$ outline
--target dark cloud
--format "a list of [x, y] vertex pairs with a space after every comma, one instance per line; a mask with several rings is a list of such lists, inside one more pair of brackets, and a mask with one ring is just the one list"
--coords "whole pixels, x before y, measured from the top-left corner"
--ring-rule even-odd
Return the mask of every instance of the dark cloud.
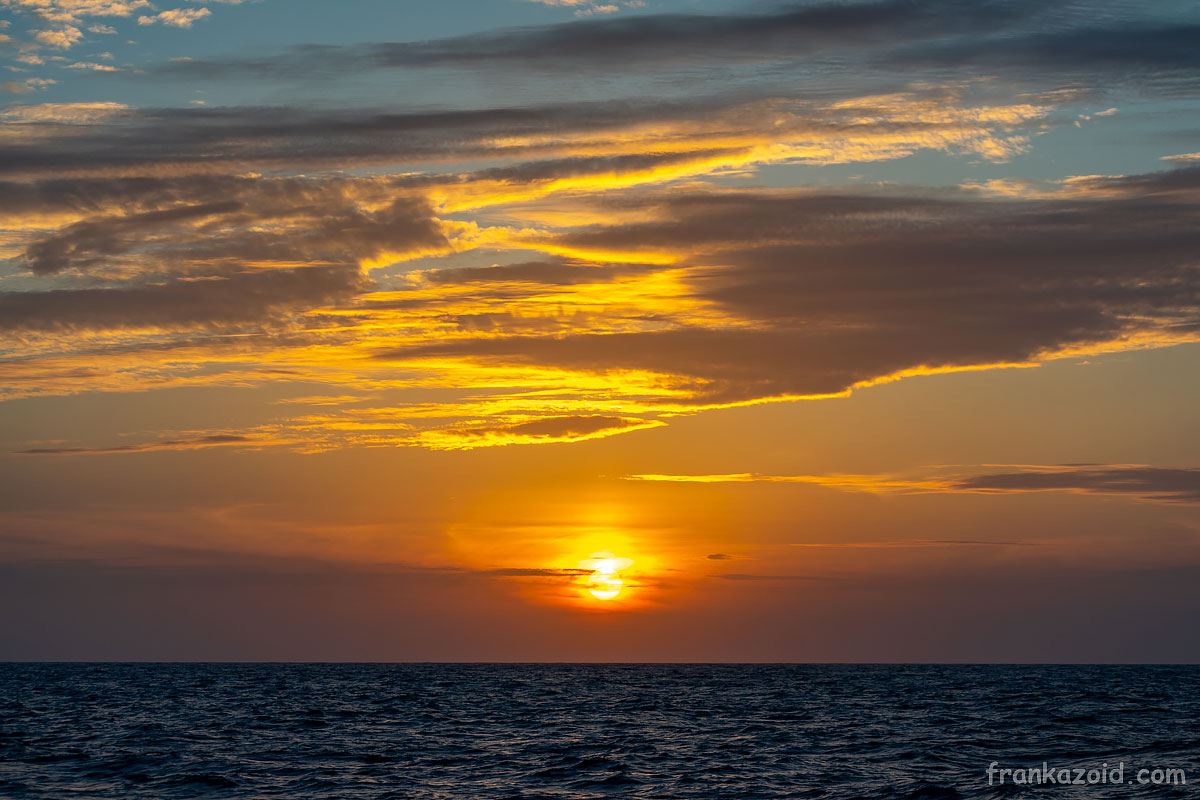
[[738, 573], [713, 574], [710, 577], [733, 581], [839, 581], [838, 577], [811, 575], [783, 575]]
[[0, 211], [13, 216], [33, 212], [67, 212], [99, 216], [116, 214], [141, 215], [188, 207], [233, 202], [271, 213], [308, 205], [324, 205], [345, 201], [348, 192], [366, 190], [367, 182], [329, 176], [317, 180], [305, 178], [265, 178], [248, 176], [191, 174], [186, 176], [154, 177], [150, 176], [93, 178], [79, 177], [0, 182]]
[[168, 328], [270, 323], [323, 304], [346, 301], [375, 285], [361, 273], [360, 262], [384, 254], [445, 248], [448, 242], [425, 201], [394, 194], [372, 180], [225, 178], [187, 176], [168, 179], [61, 180], [30, 183], [6, 197], [15, 214], [24, 200], [26, 213], [82, 213], [82, 220], [34, 237], [18, 262], [40, 277], [68, 272], [65, 288], [0, 292], [0, 330], [50, 330]]
[[626, 202], [626, 210], [640, 202], [656, 221], [591, 228], [556, 240], [572, 247], [636, 253], [664, 249], [691, 254], [689, 262], [706, 267], [691, 281], [694, 297], [715, 303], [743, 324], [617, 333], [576, 333], [559, 337], [515, 336], [433, 343], [380, 354], [391, 359], [454, 355], [515, 364], [544, 364], [594, 372], [639, 369], [675, 376], [679, 385], [694, 390], [688, 401], [736, 401], [773, 396], [827, 394], [900, 372], [1026, 361], [1069, 348], [1085, 348], [1129, 335], [1183, 337], [1200, 334], [1200, 233], [1193, 223], [1200, 206], [1200, 168], [1082, 186], [1082, 193], [1051, 199], [983, 199], [959, 195], [929, 196], [704, 194], [656, 196]]
[[251, 445], [257, 443], [253, 438], [241, 435], [221, 434], [215, 434], [192, 438], [168, 440], [138, 444], [104, 447], [36, 448], [18, 451], [22, 455], [77, 455], [131, 453], [167, 450], [184, 450], [227, 445]]
[[1122, 466], [1097, 465], [1091, 466], [1051, 468], [1044, 471], [1024, 471], [978, 475], [958, 480], [952, 484], [958, 490], [1003, 493], [1051, 491], [1074, 491], [1091, 494], [1128, 495], [1144, 499], [1186, 503], [1200, 502], [1200, 469], [1178, 469], [1143, 466]]
[[707, 555], [707, 559], [712, 560], [729, 560], [733, 558], [731, 555], [719, 553]]
[[506, 431], [520, 435], [540, 437], [563, 437], [584, 435], [606, 430], [622, 428], [637, 425], [641, 420], [610, 416], [595, 415], [593, 416], [573, 416], [553, 417], [522, 423], [508, 427]]
[[[447, 241], [425, 201], [402, 195], [383, 200], [383, 188], [365, 181], [282, 179], [197, 179], [189, 176], [165, 181], [118, 181], [100, 193], [89, 192], [96, 181], [52, 181], [30, 184], [20, 195], [35, 205], [24, 210], [49, 212], [67, 210], [88, 214], [87, 218], [38, 237], [25, 248], [24, 264], [37, 275], [109, 264], [131, 254], [153, 257], [149, 271], [192, 272], [189, 263], [224, 274], [248, 259], [351, 264], [383, 252], [445, 247]], [[375, 212], [363, 211], [361, 200], [375, 201], [384, 206]]]
[[570, 578], [594, 574], [595, 570], [564, 568], [499, 568], [488, 570], [481, 570], [478, 574], [501, 577], [541, 577]]
[[185, 206], [94, 221], [87, 221], [70, 225], [51, 236], [38, 240], [26, 249], [25, 258], [31, 270], [38, 274], [58, 272], [70, 267], [73, 259], [94, 255], [101, 258], [128, 252], [139, 234], [160, 231], [204, 219], [237, 211], [243, 206], [238, 201], [223, 201], [191, 206]]
[[[410, 193], [438, 185], [485, 181], [513, 184], [642, 172], [727, 158], [736, 161], [767, 140], [830, 143], [849, 137], [859, 141], [903, 134], [908, 142], [925, 133], [946, 137], [960, 145], [963, 124], [978, 138], [982, 125], [968, 116], [952, 119], [898, 113], [895, 98], [869, 97], [850, 107], [837, 104], [848, 97], [862, 97], [862, 87], [832, 89], [819, 98], [797, 90], [764, 84], [676, 99], [553, 102], [546, 100], [471, 110], [383, 112], [370, 109], [331, 109], [284, 107], [154, 108], [120, 110], [93, 120], [38, 122], [32, 132], [0, 140], [0, 176], [38, 181], [37, 187], [14, 181], [0, 184], [0, 208], [21, 208], [20, 202], [90, 202], [125, 199], [224, 185], [237, 190], [248, 182], [220, 172], [302, 170], [308, 174], [357, 166], [414, 164], [426, 172], [378, 178], [377, 184]], [[962, 107], [957, 86], [904, 85], [889, 88], [910, 98]], [[482, 160], [514, 162], [483, 166], [466, 175], [429, 175], [429, 164]], [[120, 187], [107, 188], [83, 181], [85, 177], [129, 176]], [[643, 152], [627, 152], [632, 128], [650, 136]], [[1030, 119], [982, 123], [995, 131], [1029, 127]], [[186, 176], [191, 184], [177, 189], [160, 183], [163, 175]], [[276, 179], [275, 192], [303, 189], [303, 181]], [[329, 178], [331, 187], [353, 184], [353, 180]], [[7, 127], [18, 133], [32, 123], [12, 122]], [[937, 137], [925, 137], [916, 146], [936, 146]]]
[[1169, 24], [1151, 24], [1135, 22], [1111, 26], [1100, 24], [1056, 31], [1028, 31], [1015, 35], [998, 35], [905, 47], [886, 58], [895, 67], [969, 69], [1002, 74], [1051, 75], [1094, 82], [1098, 75], [1111, 76], [1117, 75], [1145, 89], [1198, 88], [1200, 81], [1200, 25], [1175, 20]]
[[281, 315], [352, 297], [368, 285], [356, 267], [308, 267], [304, 268], [260, 270], [201, 280], [177, 280], [159, 284], [123, 286], [118, 288], [88, 288], [0, 293], [0, 331], [156, 328], [172, 328], [242, 324], [264, 324]]
[[561, 71], [565, 65], [597, 65], [609, 70], [668, 63], [710, 64], [724, 60], [787, 60], [839, 48], [856, 50], [902, 40], [920, 40], [961, 33], [992, 30], [1032, 15], [1040, 5], [1029, 2], [991, 2], [959, 3], [952, 0], [882, 0], [878, 2], [797, 4], [775, 13], [710, 15], [664, 14], [583, 20], [543, 27], [527, 27], [424, 42], [373, 43], [347, 46], [305, 45], [274, 57], [220, 61], [199, 59], [162, 65], [157, 73], [191, 78], [245, 76], [275, 78], [389, 68], [436, 67], [510, 67]]
[[[0, 175], [62, 178], [74, 174], [135, 174], [137, 180], [109, 190], [94, 183], [81, 188], [50, 180], [33, 189], [24, 183], [0, 184], [0, 208], [13, 207], [23, 199], [74, 199], [78, 202], [118, 195], [171, 191], [152, 176], [159, 172], [187, 174], [193, 186], [236, 185], [237, 178], [206, 174], [228, 167], [270, 169], [296, 165], [308, 170], [377, 163], [435, 162], [492, 156], [516, 158], [545, 149], [546, 144], [501, 144], [497, 141], [554, 139], [575, 132], [601, 133], [634, 124], [685, 120], [730, 112], [748, 102], [745, 91], [736, 99], [708, 97], [675, 102], [647, 101], [582, 102], [461, 110], [388, 113], [371, 110], [314, 110], [289, 107], [151, 108], [115, 112], [92, 124], [44, 123], [38, 125], [39, 136], [0, 141]], [[568, 157], [536, 165], [497, 167], [482, 174], [495, 180], [523, 180], [589, 174], [675, 162], [688, 157], [668, 152], [622, 156]], [[392, 179], [393, 186], [421, 187], [432, 182], [428, 175]], [[281, 191], [297, 184], [279, 183]]]
[[951, 0], [881, 0], [877, 2], [796, 3], [768, 13], [688, 14], [644, 14], [511, 29], [431, 41], [302, 46], [279, 54], [253, 58], [201, 59], [160, 65], [153, 73], [163, 77], [195, 79], [333, 77], [380, 69], [438, 68], [551, 73], [560, 82], [601, 69], [604, 74], [677, 68], [711, 72], [716, 80], [727, 80], [732, 68], [782, 70], [797, 68], [790, 79], [814, 94], [853, 83], [867, 91], [933, 78], [959, 80], [966, 74], [1006, 75], [1041, 88], [1088, 85], [1104, 90], [1124, 82], [1148, 91], [1195, 90], [1200, 57], [1200, 26], [1159, 9], [1115, 2], [1041, 3], [1024, 0], [964, 3]]
[[1033, 547], [1040, 546], [1035, 542], [1001, 541], [979, 540], [931, 540], [932, 544], [949, 545], [999, 547]]
[[450, 449], [475, 446], [486, 443], [499, 444], [574, 441], [657, 424], [639, 418], [598, 415], [574, 415], [570, 416], [548, 416], [523, 422], [500, 424], [479, 424], [454, 428], [432, 433], [430, 437], [422, 440], [424, 444], [433, 447]]

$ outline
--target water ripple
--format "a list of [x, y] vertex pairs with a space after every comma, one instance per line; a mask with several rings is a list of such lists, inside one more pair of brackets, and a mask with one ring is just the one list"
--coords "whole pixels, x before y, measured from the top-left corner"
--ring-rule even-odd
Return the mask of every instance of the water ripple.
[[652, 798], [946, 800], [1027, 796], [1074, 798], [1184, 796], [1195, 787], [987, 785], [987, 764], [1091, 768], [1126, 761], [1128, 780], [1139, 767], [1179, 767], [1200, 783], [1200, 669], [1192, 667], [841, 666], [831, 665], [82, 665], [0, 664], [0, 798], [44, 798], [447, 798]]

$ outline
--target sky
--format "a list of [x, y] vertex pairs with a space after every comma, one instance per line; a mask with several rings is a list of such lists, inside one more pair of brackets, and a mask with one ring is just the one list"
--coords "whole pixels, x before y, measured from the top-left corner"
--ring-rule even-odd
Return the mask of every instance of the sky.
[[940, 662], [1197, 662], [1200, 654], [1200, 117], [1200, 12], [1192, 2], [1030, 1], [412, 0], [0, 0], [0, 660]]

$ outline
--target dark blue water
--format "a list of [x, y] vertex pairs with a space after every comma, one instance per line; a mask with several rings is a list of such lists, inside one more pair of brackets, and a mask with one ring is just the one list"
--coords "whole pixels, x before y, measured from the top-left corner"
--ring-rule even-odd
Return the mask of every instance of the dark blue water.
[[[1200, 797], [1200, 669], [1193, 667], [542, 665], [0, 665], [0, 798], [729, 798], [996, 798]], [[1004, 767], [1092, 768], [1124, 762], [1124, 784], [1038, 786], [988, 783], [989, 763]], [[1185, 769], [1186, 786], [1136, 784], [1138, 769]]]

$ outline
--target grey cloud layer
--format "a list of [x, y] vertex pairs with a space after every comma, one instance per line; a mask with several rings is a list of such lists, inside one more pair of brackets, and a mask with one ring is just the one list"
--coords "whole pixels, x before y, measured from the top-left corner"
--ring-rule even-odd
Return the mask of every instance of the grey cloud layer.
[[20, 292], [0, 292], [0, 331], [55, 331], [59, 330], [202, 327], [215, 328], [245, 324], [255, 327], [269, 323], [278, 315], [331, 302], [348, 300], [368, 285], [356, 269], [341, 267], [308, 267], [231, 274], [197, 281], [173, 280], [163, 283], [122, 285], [118, 287], [61, 289]]
[[773, 396], [831, 393], [905, 370], [1023, 361], [1067, 348], [1091, 346], [1126, 336], [1188, 337], [1200, 332], [1200, 232], [1193, 223], [1200, 208], [1200, 168], [1098, 183], [1105, 191], [1074, 198], [1025, 200], [917, 196], [710, 194], [657, 196], [643, 201], [658, 221], [588, 230], [565, 237], [572, 246], [625, 251], [660, 248], [692, 253], [691, 262], [707, 266], [691, 282], [696, 297], [714, 302], [747, 326], [683, 327], [644, 332], [570, 335], [559, 338], [520, 336], [432, 344], [380, 354], [395, 359], [452, 355], [589, 370], [643, 369], [677, 376], [707, 400], [726, 402]]
[[975, 2], [884, 0], [880, 2], [795, 4], [775, 12], [728, 13], [724, 15], [652, 14], [588, 20], [534, 28], [519, 28], [433, 41], [370, 43], [348, 46], [307, 45], [274, 56], [179, 62], [160, 66], [158, 75], [192, 78], [331, 76], [377, 69], [429, 68], [537, 71], [568, 78], [601, 67], [607, 75], [675, 67], [697, 70], [728, 70], [731, 66], [806, 65], [791, 78], [817, 93], [833, 83], [841, 87], [854, 66], [858, 85], [879, 87], [919, 79], [927, 70], [1001, 74], [1043, 86], [1095, 82], [1100, 74], [1106, 87], [1119, 80], [1146, 90], [1195, 90], [1200, 57], [1200, 26], [1172, 7], [1138, 8], [1117, 2]]
[[256, 326], [317, 305], [347, 301], [371, 287], [358, 262], [380, 252], [444, 246], [445, 239], [424, 202], [400, 196], [373, 212], [363, 211], [359, 200], [382, 200], [381, 187], [370, 182], [213, 178], [202, 176], [167, 180], [154, 179], [53, 181], [18, 186], [10, 193], [0, 193], [15, 212], [84, 214], [85, 219], [33, 237], [18, 262], [37, 276], [53, 276], [66, 272], [73, 281], [50, 289], [0, 292], [0, 329], [11, 331]]
[[193, 76], [226, 76], [246, 73], [267, 76], [374, 68], [487, 65], [505, 64], [518, 67], [559, 69], [565, 64], [600, 64], [610, 69], [624, 65], [684, 61], [701, 62], [720, 55], [756, 60], [790, 57], [842, 47], [859, 48], [901, 40], [936, 38], [956, 33], [994, 30], [997, 26], [1030, 16], [1039, 7], [1032, 3], [979, 2], [967, 4], [944, 0], [886, 0], [868, 3], [833, 3], [798, 5], [776, 13], [712, 15], [665, 14], [585, 20], [543, 27], [514, 28], [490, 33], [423, 42], [373, 43], [347, 47], [307, 45], [279, 57], [225, 61], [190, 60], [163, 66], [163, 73]]
[[1194, 503], [1200, 502], [1200, 469], [1161, 468], [1144, 466], [1080, 465], [1043, 471], [1019, 471], [978, 475], [956, 481], [954, 487], [961, 490], [1007, 493], [1065, 490], [1092, 494], [1129, 495], [1141, 498], [1171, 502]]
[[79, 447], [35, 448], [19, 451], [22, 455], [72, 455], [128, 453], [167, 450], [184, 450], [220, 446], [254, 444], [253, 439], [243, 435], [227, 434], [212, 434], [192, 438], [168, 440], [138, 444], [103, 447]]
[[[434, 162], [493, 156], [517, 157], [540, 150], [535, 145], [500, 146], [494, 142], [515, 137], [559, 136], [582, 132], [595, 134], [637, 124], [716, 118], [739, 113], [747, 98], [737, 99], [701, 98], [678, 103], [620, 102], [573, 103], [457, 111], [419, 111], [389, 113], [366, 110], [305, 110], [289, 107], [201, 109], [146, 109], [117, 111], [96, 122], [54, 122], [9, 124], [12, 131], [30, 130], [29, 135], [0, 140], [0, 176], [59, 178], [76, 173], [122, 173], [142, 180], [141, 191], [153, 192], [155, 172], [211, 173], [233, 167], [281, 168], [289, 166], [328, 169], [380, 162]], [[524, 180], [656, 163], [679, 156], [650, 153], [616, 158], [577, 158], [492, 170], [483, 177]], [[81, 194], [66, 187], [45, 186], [35, 191], [15, 182], [0, 192], [0, 206], [17, 204], [19, 198], [49, 199]], [[418, 187], [429, 183], [429, 177], [411, 176], [396, 185]], [[91, 188], [98, 195], [112, 190]]]

